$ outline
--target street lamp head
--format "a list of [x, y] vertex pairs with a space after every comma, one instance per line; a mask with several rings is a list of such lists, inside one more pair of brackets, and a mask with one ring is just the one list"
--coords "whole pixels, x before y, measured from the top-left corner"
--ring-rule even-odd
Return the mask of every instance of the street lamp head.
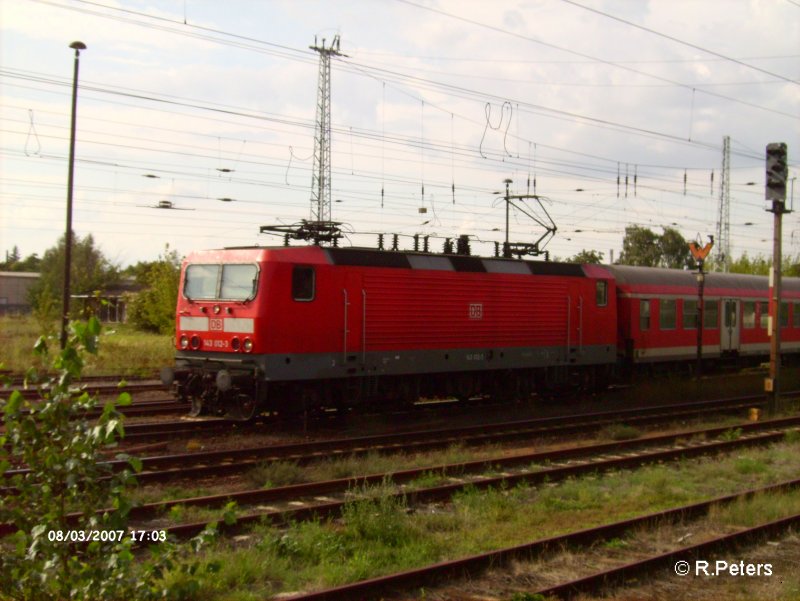
[[83, 42], [79, 41], [74, 41], [68, 46], [71, 48], [77, 50], [84, 50], [87, 48], [85, 44]]

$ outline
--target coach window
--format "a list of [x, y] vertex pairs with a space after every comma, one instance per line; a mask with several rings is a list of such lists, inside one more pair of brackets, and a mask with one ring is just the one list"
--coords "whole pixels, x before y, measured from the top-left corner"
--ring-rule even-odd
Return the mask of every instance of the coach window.
[[608, 286], [608, 282], [600, 280], [596, 282], [596, 306], [601, 307], [607, 306]]
[[760, 316], [760, 323], [759, 325], [761, 329], [767, 329], [768, 325], [769, 316], [768, 311], [768, 306], [766, 302], [758, 302], [758, 309]]
[[780, 324], [781, 328], [786, 328], [789, 324], [789, 303], [783, 300], [780, 305]]
[[745, 301], [743, 304], [743, 309], [742, 326], [747, 329], [755, 328], [756, 322], [756, 303], [753, 301]]
[[314, 300], [315, 288], [315, 272], [313, 267], [294, 266], [292, 276], [292, 296], [295, 301], [310, 301]]
[[800, 303], [793, 303], [793, 325], [796, 329], [800, 327]]
[[649, 329], [650, 325], [650, 300], [646, 300], [642, 299], [640, 302], [640, 330], [644, 331]]
[[683, 302], [683, 329], [697, 329], [697, 300], [684, 299]]
[[676, 299], [660, 299], [659, 320], [660, 330], [672, 330], [676, 328]]
[[717, 329], [719, 322], [719, 303], [718, 299], [713, 301], [704, 301], [704, 316], [703, 320], [704, 324], [703, 327], [707, 329]]

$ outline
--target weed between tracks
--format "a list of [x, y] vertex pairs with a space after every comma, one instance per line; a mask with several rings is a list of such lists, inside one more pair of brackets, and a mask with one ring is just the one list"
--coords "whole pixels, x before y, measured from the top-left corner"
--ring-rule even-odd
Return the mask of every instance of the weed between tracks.
[[[410, 508], [406, 502], [388, 497], [389, 486], [368, 490], [374, 498], [348, 503], [341, 519], [297, 523], [283, 529], [263, 523], [244, 536], [217, 542], [207, 557], [221, 562], [221, 572], [201, 583], [203, 599], [245, 601], [283, 592], [317, 589], [508, 546], [582, 528], [598, 525], [795, 477], [800, 469], [800, 440], [791, 435], [786, 442], [764, 449], [742, 451], [730, 456], [687, 461], [589, 477], [533, 488], [525, 486], [481, 491], [470, 488], [456, 495], [450, 503]], [[745, 526], [800, 510], [800, 493], [762, 497], [716, 511], [711, 519], [726, 528]], [[608, 552], [624, 551], [626, 539], [610, 541]], [[424, 478], [437, 479], [436, 473]]]

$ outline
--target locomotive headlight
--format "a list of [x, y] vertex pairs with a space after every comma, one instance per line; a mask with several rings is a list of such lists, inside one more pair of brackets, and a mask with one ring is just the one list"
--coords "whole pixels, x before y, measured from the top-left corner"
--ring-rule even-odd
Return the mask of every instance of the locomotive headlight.
[[199, 349], [201, 344], [201, 340], [199, 336], [195, 335], [191, 337], [191, 345], [192, 349]]
[[213, 307], [213, 311], [215, 315], [219, 314], [221, 310], [221, 308], [218, 304]]
[[231, 347], [234, 351], [238, 352], [240, 350], [241, 344], [241, 343], [238, 337], [233, 337], [231, 341]]
[[243, 348], [245, 352], [251, 352], [253, 348], [253, 343], [251, 339], [247, 338], [246, 337], [243, 343]]
[[179, 340], [180, 348], [183, 349], [187, 349], [189, 345], [189, 340], [187, 336], [186, 335], [182, 335]]

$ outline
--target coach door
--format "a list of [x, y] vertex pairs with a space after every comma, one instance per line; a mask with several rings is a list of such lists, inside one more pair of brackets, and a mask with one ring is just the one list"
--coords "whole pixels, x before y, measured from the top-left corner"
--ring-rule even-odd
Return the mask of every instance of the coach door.
[[733, 299], [723, 299], [722, 304], [723, 311], [720, 335], [720, 350], [722, 353], [729, 352], [738, 352], [740, 347], [739, 322], [740, 301]]
[[364, 355], [364, 347], [366, 308], [366, 300], [361, 275], [348, 273], [345, 278], [345, 285], [342, 290], [343, 324], [343, 334], [342, 343], [343, 359], [346, 364], [354, 367], [363, 363]]

